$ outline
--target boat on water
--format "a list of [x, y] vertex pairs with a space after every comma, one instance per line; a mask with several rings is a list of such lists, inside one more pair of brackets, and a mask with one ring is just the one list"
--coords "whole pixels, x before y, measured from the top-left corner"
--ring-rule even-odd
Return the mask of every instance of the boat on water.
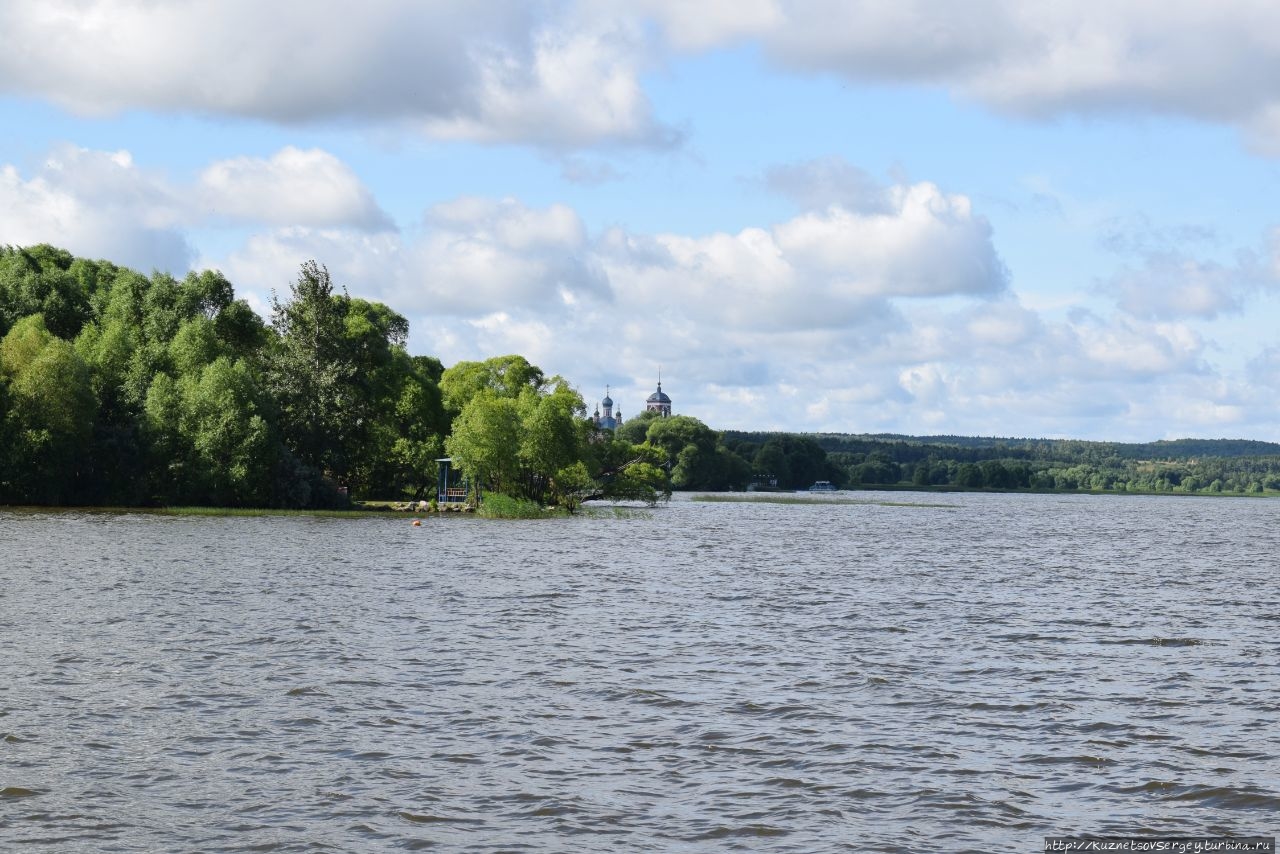
[[837, 491], [837, 487], [832, 482], [823, 480], [815, 482], [809, 489], [810, 492], [833, 492]]

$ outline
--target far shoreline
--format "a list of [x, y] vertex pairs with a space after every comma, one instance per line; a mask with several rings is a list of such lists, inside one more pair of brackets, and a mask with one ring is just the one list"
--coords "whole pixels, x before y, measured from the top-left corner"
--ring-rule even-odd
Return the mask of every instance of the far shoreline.
[[[806, 490], [732, 491], [677, 491], [672, 494], [697, 503], [743, 503], [809, 505], [866, 505], [916, 507], [949, 507], [954, 506], [853, 498], [839, 493], [867, 493], [927, 495], [933, 494], [960, 495], [973, 494], [1138, 497], [1277, 499], [1280, 492], [1202, 492], [1115, 490], [959, 488], [952, 486], [868, 485], [829, 493], [812, 493]], [[461, 517], [486, 518], [482, 514], [450, 512], [400, 506], [410, 502], [402, 500], [353, 501], [353, 507], [342, 509], [314, 509], [195, 506], [45, 505], [0, 505], [0, 512], [25, 513], [53, 513], [128, 514], [179, 517], [306, 517], [356, 519], [374, 517]], [[624, 502], [592, 501], [582, 506], [584, 510], [631, 506]], [[547, 514], [562, 518], [570, 518], [570, 514]]]

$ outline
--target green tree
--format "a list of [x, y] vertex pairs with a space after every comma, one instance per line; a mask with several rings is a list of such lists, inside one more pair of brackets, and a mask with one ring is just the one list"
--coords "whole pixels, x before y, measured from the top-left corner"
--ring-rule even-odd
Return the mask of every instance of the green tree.
[[641, 444], [647, 440], [647, 432], [652, 422], [661, 417], [656, 411], [645, 410], [631, 417], [620, 426], [614, 433], [615, 437], [631, 444]]
[[491, 358], [482, 362], [460, 361], [445, 371], [440, 382], [446, 408], [452, 417], [462, 411], [470, 400], [482, 391], [487, 390], [501, 397], [516, 399], [526, 389], [537, 392], [543, 390], [546, 380], [542, 371], [517, 354]]
[[670, 477], [667, 471], [667, 456], [665, 451], [646, 442], [632, 443], [606, 432], [587, 445], [586, 454], [591, 483], [581, 495], [581, 500], [642, 501], [651, 505], [669, 498], [672, 492]]
[[183, 406], [181, 391], [176, 380], [167, 373], [160, 372], [153, 377], [146, 391], [143, 410], [147, 452], [148, 501], [165, 505], [195, 503], [190, 496], [190, 485], [199, 478], [189, 437], [182, 428]]
[[409, 326], [406, 319], [384, 305], [359, 299], [349, 299], [343, 321], [343, 347], [355, 368], [350, 383], [347, 408], [344, 458], [348, 460], [348, 481], [355, 493], [365, 495], [386, 488], [395, 478], [393, 454], [401, 427], [397, 416], [400, 400], [414, 367], [405, 350]]
[[484, 389], [471, 398], [453, 423], [452, 432], [445, 442], [446, 451], [457, 468], [488, 489], [509, 494], [516, 489], [516, 482], [520, 466], [519, 453], [521, 441], [521, 410], [516, 400], [500, 396], [492, 390]]
[[23, 249], [0, 247], [0, 336], [6, 334], [19, 319], [35, 314], [43, 315], [48, 330], [57, 336], [71, 340], [91, 317], [91, 307], [85, 281], [72, 270], [75, 259], [67, 251], [44, 244]]
[[382, 478], [393, 494], [407, 492], [420, 499], [435, 482], [437, 467], [436, 460], [445, 452], [443, 443], [448, 427], [438, 383], [442, 373], [440, 362], [432, 357], [406, 357], [406, 368], [395, 405], [394, 439], [388, 461], [391, 470]]
[[960, 486], [968, 488], [979, 488], [985, 486], [985, 481], [982, 469], [979, 465], [967, 462], [959, 465], [955, 474], [955, 483]]
[[670, 467], [672, 488], [686, 490], [717, 490], [744, 485], [740, 482], [749, 478], [749, 467], [732, 465], [730, 453], [719, 445], [719, 434], [697, 419], [689, 416], [673, 416], [652, 420], [647, 433], [647, 442], [665, 452]]
[[13, 443], [8, 485], [16, 499], [45, 505], [73, 501], [81, 484], [81, 475], [87, 459], [97, 408], [89, 371], [70, 342], [50, 334], [41, 315], [33, 315], [19, 320], [0, 343], [0, 371], [8, 388], [7, 431]]
[[199, 485], [198, 501], [221, 506], [264, 506], [267, 502], [275, 447], [269, 426], [261, 414], [260, 390], [253, 372], [244, 361], [219, 357], [198, 372], [185, 375], [179, 385], [180, 395], [179, 429], [193, 453], [193, 482]]
[[311, 260], [303, 264], [288, 301], [273, 298], [272, 327], [278, 335], [267, 357], [267, 384], [278, 408], [280, 430], [285, 443], [300, 462], [321, 472], [331, 472], [340, 483], [345, 480], [350, 464], [348, 439], [352, 432], [351, 412], [355, 404], [354, 385], [357, 363], [346, 342], [347, 295], [336, 295], [327, 269]]
[[[524, 477], [523, 492], [526, 497], [544, 504], [549, 493], [555, 493], [555, 478], [563, 469], [568, 477], [577, 482], [579, 473], [574, 466], [583, 460], [586, 438], [585, 405], [580, 395], [562, 379], [555, 378], [550, 392], [542, 395], [526, 387], [520, 395], [521, 431], [519, 457]], [[573, 494], [573, 489], [559, 491], [563, 494]]]

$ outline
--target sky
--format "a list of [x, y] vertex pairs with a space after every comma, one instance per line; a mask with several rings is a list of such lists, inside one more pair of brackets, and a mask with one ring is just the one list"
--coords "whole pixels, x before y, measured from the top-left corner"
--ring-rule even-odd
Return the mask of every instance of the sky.
[[409, 351], [452, 363], [514, 353], [573, 383], [592, 407], [608, 390], [625, 417], [638, 412], [660, 376], [675, 409], [719, 429], [1049, 437], [1138, 442], [1182, 437], [1280, 439], [1280, 35], [1280, 7], [1269, 0], [1084, 0], [1049, 4], [1002, 0], [582, 0], [364, 0], [6, 0], [0, 7], [0, 245], [50, 244], [148, 272], [220, 269], [262, 314], [314, 258], [352, 295], [384, 302], [411, 321]]

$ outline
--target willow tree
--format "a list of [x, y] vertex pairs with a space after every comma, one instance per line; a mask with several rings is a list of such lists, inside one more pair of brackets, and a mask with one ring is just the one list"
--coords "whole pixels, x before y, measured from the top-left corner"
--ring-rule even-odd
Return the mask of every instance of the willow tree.
[[461, 362], [445, 371], [440, 384], [447, 407], [457, 410], [445, 447], [457, 468], [490, 490], [542, 504], [570, 494], [571, 489], [558, 489], [558, 479], [578, 489], [584, 457], [590, 428], [582, 396], [560, 377], [546, 378], [541, 370], [520, 356], [501, 356], [482, 362]]
[[97, 410], [89, 370], [70, 342], [55, 336], [46, 328], [42, 315], [36, 314], [20, 319], [0, 342], [0, 380], [7, 385], [5, 427], [13, 446], [7, 449], [12, 455], [5, 488], [9, 500], [56, 504], [71, 501], [82, 481]]

